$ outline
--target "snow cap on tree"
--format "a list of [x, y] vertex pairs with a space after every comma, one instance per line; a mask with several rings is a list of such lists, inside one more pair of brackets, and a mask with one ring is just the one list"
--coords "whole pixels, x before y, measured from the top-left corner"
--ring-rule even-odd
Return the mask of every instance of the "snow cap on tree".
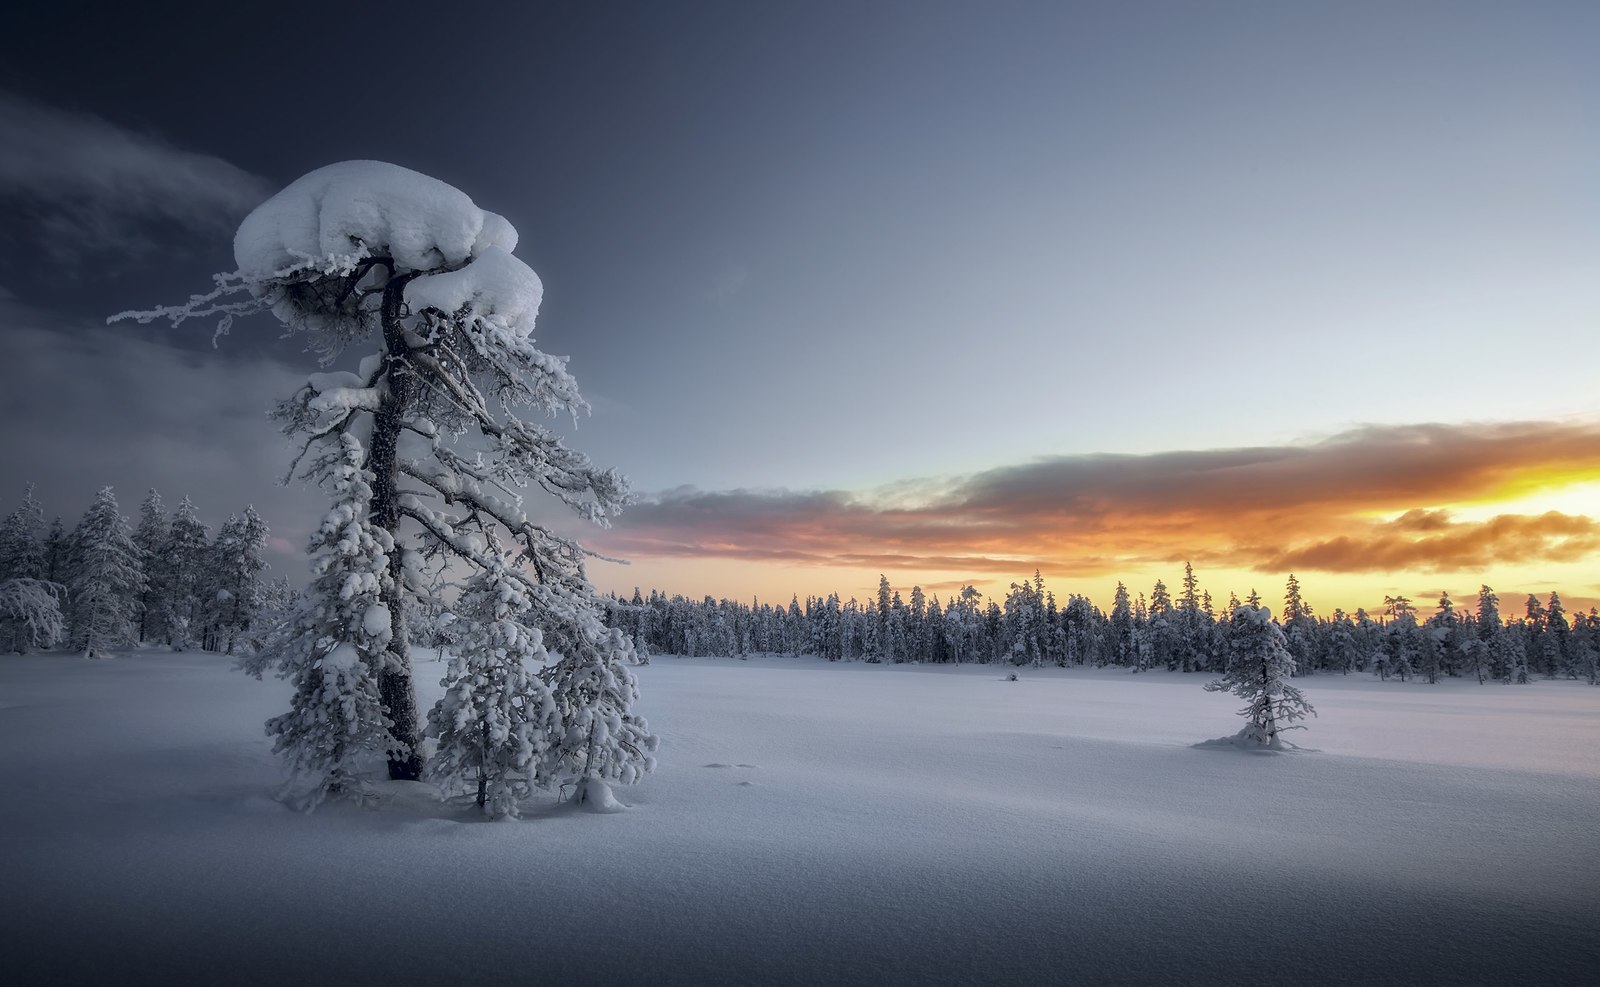
[[238, 273], [251, 280], [265, 280], [294, 269], [325, 268], [365, 256], [388, 255], [401, 269], [418, 270], [457, 266], [491, 248], [514, 251], [518, 238], [514, 227], [501, 216], [478, 208], [466, 194], [442, 181], [391, 163], [356, 159], [323, 166], [299, 178], [252, 211], [241, 224], [233, 240]]

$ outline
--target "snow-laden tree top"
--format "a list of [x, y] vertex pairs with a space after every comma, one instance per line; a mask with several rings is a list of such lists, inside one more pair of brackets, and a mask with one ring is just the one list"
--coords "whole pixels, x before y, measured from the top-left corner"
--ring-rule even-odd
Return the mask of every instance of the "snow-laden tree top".
[[411, 311], [419, 313], [431, 309], [447, 317], [469, 307], [477, 319], [501, 325], [521, 337], [532, 332], [543, 293], [542, 282], [531, 268], [499, 246], [489, 246], [481, 251], [470, 265], [457, 270], [422, 276], [406, 285], [404, 298]]
[[396, 165], [358, 159], [329, 165], [306, 174], [257, 207], [240, 225], [233, 243], [238, 272], [245, 280], [264, 281], [293, 269], [347, 267], [364, 257], [388, 256], [399, 270], [424, 270], [457, 266], [493, 247], [511, 253], [518, 242], [515, 228], [500, 215], [478, 208], [466, 194], [442, 181]]

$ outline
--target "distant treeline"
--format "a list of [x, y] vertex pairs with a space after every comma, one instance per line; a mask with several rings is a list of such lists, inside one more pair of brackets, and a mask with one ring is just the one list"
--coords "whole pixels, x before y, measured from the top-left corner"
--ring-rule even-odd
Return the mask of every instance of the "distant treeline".
[[112, 487], [104, 487], [76, 526], [68, 532], [59, 516], [46, 528], [44, 509], [29, 486], [22, 504], [0, 523], [0, 647], [19, 653], [63, 645], [93, 658], [143, 642], [157, 642], [182, 650], [195, 647], [231, 653], [264, 613], [283, 607], [296, 596], [286, 577], [267, 582], [263, 557], [269, 528], [252, 507], [231, 515], [212, 537], [187, 496], [169, 518], [157, 491], [149, 491], [136, 529], [122, 516]]
[[[814, 655], [835, 661], [1086, 665], [1217, 673], [1225, 671], [1239, 600], [1233, 597], [1219, 613], [1187, 564], [1182, 587], [1175, 597], [1158, 581], [1149, 597], [1133, 598], [1120, 582], [1109, 614], [1078, 594], [1059, 602], [1039, 575], [1012, 585], [1004, 599], [987, 599], [970, 585], [944, 605], [914, 587], [907, 601], [882, 578], [874, 601], [840, 600], [838, 596], [792, 598], [787, 606], [635, 592], [630, 601], [612, 596], [612, 623], [633, 634], [638, 644], [655, 653], [707, 656], [759, 654]], [[1544, 602], [1529, 594], [1520, 617], [1503, 617], [1496, 593], [1483, 585], [1472, 607], [1460, 606], [1446, 594], [1425, 617], [1406, 596], [1386, 597], [1382, 613], [1316, 615], [1302, 597], [1298, 580], [1290, 574], [1279, 619], [1299, 675], [1360, 672], [1432, 682], [1451, 676], [1524, 684], [1537, 677], [1582, 678], [1594, 685], [1600, 660], [1600, 613], [1568, 613], [1555, 592]], [[1261, 603], [1254, 591], [1246, 603]]]

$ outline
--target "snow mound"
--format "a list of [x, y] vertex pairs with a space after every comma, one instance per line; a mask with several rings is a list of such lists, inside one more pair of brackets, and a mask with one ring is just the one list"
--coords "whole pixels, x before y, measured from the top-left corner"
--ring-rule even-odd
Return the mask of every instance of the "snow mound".
[[478, 208], [466, 194], [444, 182], [390, 163], [357, 160], [331, 164], [304, 175], [256, 208], [243, 220], [235, 236], [234, 251], [239, 273], [249, 280], [260, 280], [291, 267], [330, 264], [362, 254], [391, 256], [400, 269], [421, 270], [460, 264], [494, 247], [507, 252], [516, 247], [517, 231], [504, 217]]
[[477, 255], [473, 263], [461, 269], [422, 276], [405, 287], [405, 301], [413, 312], [433, 309], [446, 315], [453, 314], [469, 304], [479, 318], [491, 318], [525, 336], [532, 332], [543, 294], [542, 282], [531, 268], [499, 246], [489, 246]]
[[1194, 748], [1217, 749], [1231, 749], [1246, 753], [1275, 755], [1280, 754], [1309, 753], [1313, 751], [1283, 740], [1281, 736], [1276, 737], [1269, 743], [1263, 743], [1251, 727], [1246, 727], [1236, 734], [1226, 737], [1218, 738], [1194, 744]]
[[624, 811], [628, 807], [616, 799], [609, 785], [603, 780], [592, 777], [586, 777], [578, 782], [571, 800], [574, 805], [585, 811], [597, 813], [608, 813]]

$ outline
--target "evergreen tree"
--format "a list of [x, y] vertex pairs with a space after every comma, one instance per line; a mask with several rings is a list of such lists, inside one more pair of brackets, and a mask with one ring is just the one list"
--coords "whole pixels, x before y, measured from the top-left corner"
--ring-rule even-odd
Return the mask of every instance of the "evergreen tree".
[[1119, 581], [1117, 585], [1110, 620], [1115, 663], [1125, 665], [1134, 665], [1137, 659], [1137, 649], [1134, 631], [1134, 623], [1128, 591], [1123, 583]]
[[1179, 660], [1179, 668], [1186, 673], [1206, 666], [1210, 644], [1208, 637], [1212, 619], [1209, 592], [1202, 598], [1199, 592], [1197, 579], [1191, 562], [1185, 561], [1183, 587], [1178, 602], [1178, 609], [1181, 631], [1181, 654]]
[[158, 490], [151, 488], [141, 506], [140, 521], [133, 535], [134, 544], [140, 549], [146, 573], [146, 587], [139, 600], [139, 640], [143, 642], [166, 636], [166, 616], [162, 603], [168, 592], [171, 579], [166, 551], [171, 535], [171, 528]]
[[65, 636], [65, 624], [62, 610], [63, 586], [46, 580], [26, 578], [0, 579], [0, 630], [17, 654], [24, 654], [31, 648], [49, 649]]
[[1421, 648], [1415, 609], [1410, 599], [1403, 596], [1385, 596], [1386, 614], [1391, 619], [1386, 629], [1386, 647], [1388, 658], [1388, 671], [1398, 675], [1402, 682], [1408, 681], [1415, 671]]
[[126, 519], [121, 515], [112, 487], [102, 488], [75, 532], [77, 563], [70, 588], [71, 598], [73, 647], [89, 658], [102, 658], [115, 649], [132, 646], [136, 641], [137, 602], [146, 585], [140, 552], [133, 542]]
[[49, 647], [61, 636], [60, 587], [47, 579], [44, 545], [41, 538], [44, 521], [43, 509], [34, 496], [34, 485], [25, 487], [24, 502], [0, 523], [0, 587], [6, 587], [0, 594], [0, 647], [22, 654], [33, 647]]
[[0, 580], [9, 579], [40, 580], [46, 578], [42, 538], [44, 523], [43, 508], [34, 496], [34, 485], [28, 484], [25, 489], [23, 502], [0, 523]]
[[1481, 685], [1490, 675], [1508, 681], [1505, 666], [1505, 652], [1502, 645], [1504, 626], [1499, 611], [1499, 598], [1487, 584], [1480, 586], [1476, 620], [1477, 646], [1472, 653], [1473, 667]]
[[45, 540], [43, 553], [44, 571], [42, 578], [46, 581], [65, 586], [69, 580], [70, 554], [69, 537], [65, 531], [62, 518], [58, 515], [53, 521]]
[[1329, 631], [1328, 652], [1332, 669], [1347, 675], [1358, 666], [1359, 654], [1355, 633], [1355, 627], [1350, 617], [1341, 609], [1336, 609]]
[[1297, 577], [1291, 572], [1286, 582], [1285, 603], [1282, 618], [1282, 626], [1290, 652], [1296, 663], [1296, 674], [1309, 675], [1314, 671], [1314, 658], [1316, 631], [1315, 622], [1310, 607], [1305, 604]]
[[1431, 684], [1438, 683], [1442, 672], [1450, 671], [1454, 664], [1455, 652], [1459, 645], [1460, 622], [1449, 594], [1445, 590], [1441, 595], [1435, 615], [1428, 620], [1427, 632], [1423, 637], [1421, 671], [1425, 681]]
[[563, 728], [553, 740], [547, 754], [548, 777], [563, 787], [573, 786], [573, 800], [605, 808], [610, 800], [609, 783], [632, 784], [654, 768], [658, 739], [649, 732], [647, 721], [632, 710], [638, 695], [636, 679], [627, 665], [633, 660], [632, 644], [620, 630], [604, 626], [591, 612], [580, 608], [553, 609], [566, 601], [533, 593], [530, 621], [537, 626], [575, 622], [571, 652], [541, 672]]
[[523, 585], [503, 571], [484, 570], [473, 575], [455, 607], [457, 650], [441, 683], [445, 691], [428, 714], [427, 736], [437, 739], [437, 748], [427, 764], [428, 775], [448, 793], [468, 784], [475, 790], [476, 806], [491, 817], [516, 816], [521, 802], [546, 781], [549, 753], [561, 727], [561, 716], [547, 686], [529, 666], [548, 662], [540, 630], [523, 622], [533, 608]]
[[1288, 683], [1295, 670], [1284, 635], [1265, 609], [1249, 605], [1234, 612], [1229, 668], [1223, 677], [1207, 684], [1206, 691], [1227, 691], [1247, 702], [1240, 715], [1247, 717], [1247, 724], [1236, 738], [1259, 746], [1280, 747], [1279, 735], [1283, 730], [1302, 728], [1293, 722], [1315, 713], [1300, 691]]
[[1592, 607], [1587, 615], [1580, 613], [1574, 615], [1573, 641], [1572, 645], [1575, 653], [1575, 669], [1591, 685], [1600, 684], [1600, 612]]
[[166, 542], [162, 549], [164, 576], [161, 605], [168, 642], [175, 651], [183, 651], [193, 646], [204, 622], [210, 555], [207, 532], [191, 500], [186, 495], [172, 518]]
[[209, 588], [206, 600], [207, 647], [232, 655], [239, 639], [248, 634], [264, 605], [264, 588], [263, 575], [267, 565], [263, 557], [270, 531], [265, 522], [252, 506], [248, 506], [243, 515], [233, 515], [224, 523], [210, 549], [210, 561], [205, 581]]
[[1542, 652], [1545, 674], [1551, 677], [1561, 675], [1576, 678], [1576, 670], [1572, 661], [1571, 630], [1566, 618], [1566, 611], [1558, 593], [1552, 592], [1545, 610], [1544, 631], [1542, 638]]
[[1151, 647], [1151, 660], [1154, 664], [1163, 665], [1170, 670], [1176, 670], [1181, 663], [1180, 631], [1172, 605], [1169, 592], [1163, 581], [1157, 580], [1151, 594], [1148, 613]]
[[366, 455], [360, 443], [350, 432], [340, 436], [340, 452], [319, 463], [335, 499], [310, 542], [313, 578], [308, 597], [240, 665], [258, 679], [269, 666], [294, 686], [290, 711], [267, 721], [267, 734], [275, 738], [274, 752], [285, 757], [294, 775], [283, 794], [291, 798], [293, 785], [311, 782], [310, 790], [295, 797], [309, 811], [330, 795], [366, 800], [375, 795], [369, 775], [378, 757], [400, 755], [381, 699], [376, 675], [392, 636], [392, 619], [382, 587], [390, 577], [388, 554], [395, 549], [387, 531], [373, 523], [370, 512], [372, 475], [361, 467]]
[[1546, 655], [1543, 643], [1546, 615], [1543, 607], [1533, 593], [1526, 597], [1525, 616], [1522, 626], [1523, 636], [1523, 660], [1528, 670], [1541, 668]]

